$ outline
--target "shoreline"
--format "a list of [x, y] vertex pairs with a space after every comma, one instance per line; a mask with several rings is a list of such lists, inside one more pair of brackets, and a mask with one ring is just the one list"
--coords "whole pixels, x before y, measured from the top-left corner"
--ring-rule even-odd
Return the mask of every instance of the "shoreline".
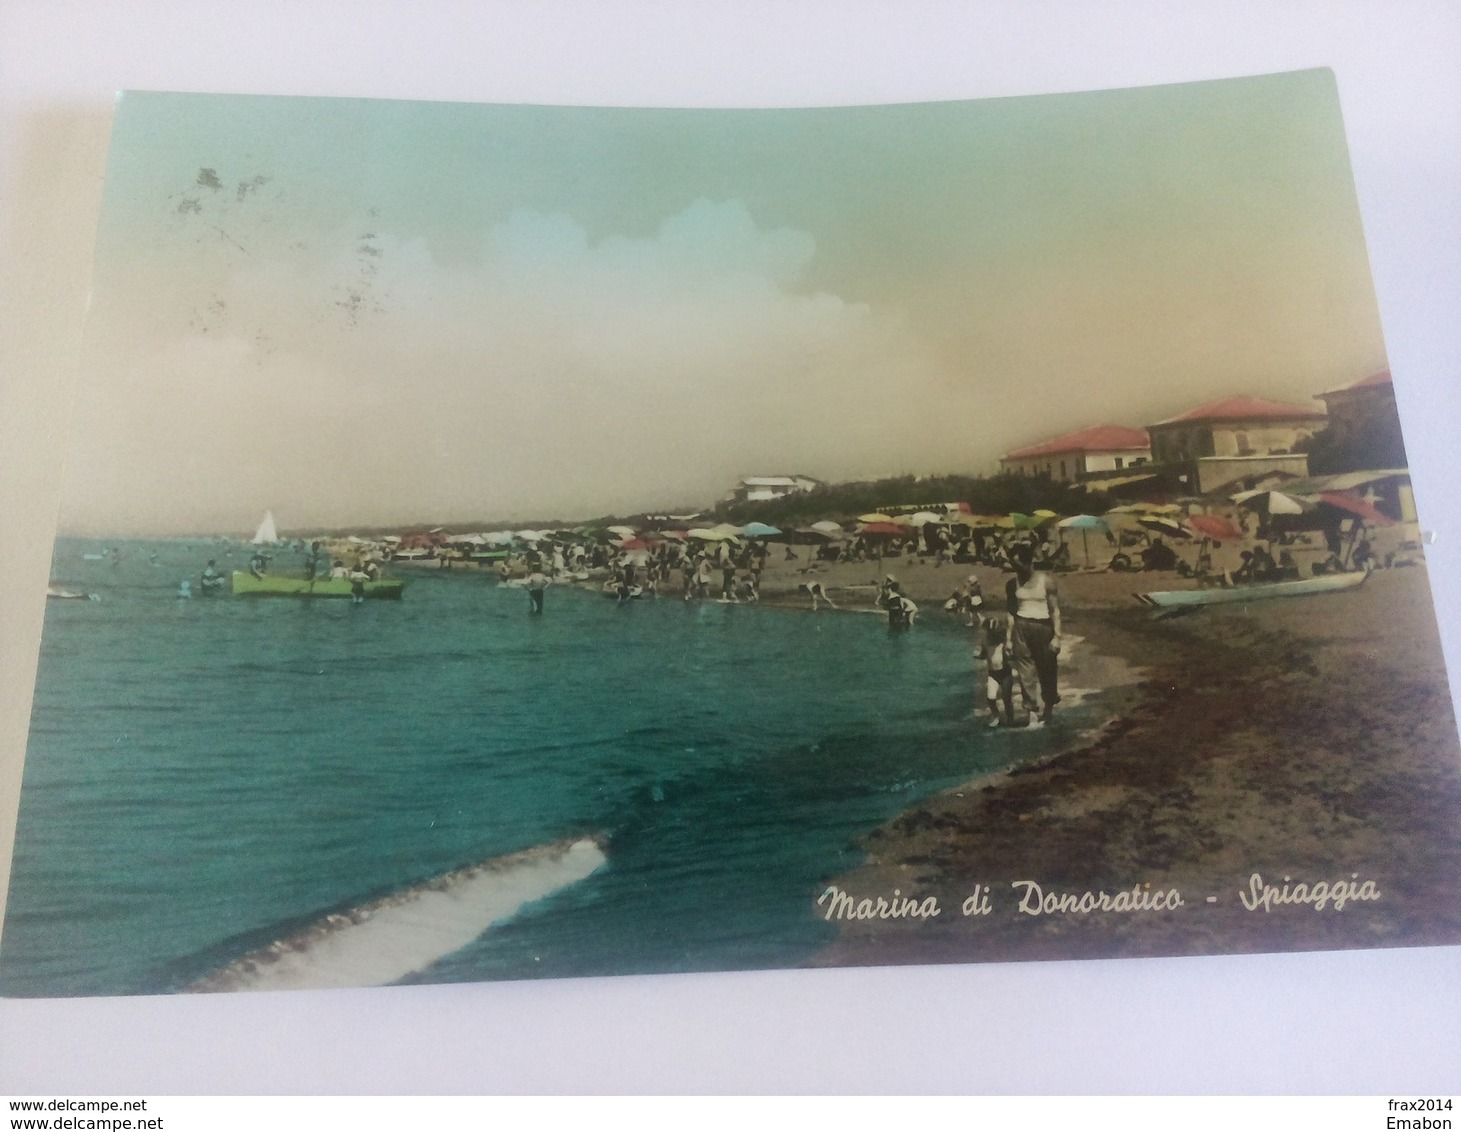
[[[1382, 571], [1356, 592], [1205, 609], [1192, 617], [1161, 621], [1120, 605], [1109, 582], [1060, 576], [1068, 620], [1115, 663], [1145, 670], [1136, 683], [1114, 685], [1106, 723], [1050, 756], [979, 778], [923, 800], [860, 840], [866, 862], [826, 882], [852, 898], [835, 918], [839, 936], [805, 963], [806, 967], [1153, 956], [1447, 944], [1461, 941], [1461, 758], [1424, 569]], [[896, 893], [906, 898], [935, 896], [941, 915], [924, 919], [850, 918], [858, 902]], [[1172, 892], [1181, 893], [1179, 908], [1109, 908], [1109, 897]], [[1329, 891], [1370, 882], [1365, 899], [1335, 900]], [[808, 914], [830, 918], [826, 903]]]

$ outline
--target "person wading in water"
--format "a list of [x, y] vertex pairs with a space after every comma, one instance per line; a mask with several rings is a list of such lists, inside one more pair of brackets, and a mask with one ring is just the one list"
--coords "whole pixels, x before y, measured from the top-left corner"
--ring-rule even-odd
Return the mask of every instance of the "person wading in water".
[[1061, 614], [1055, 580], [1049, 572], [1035, 567], [1033, 546], [1021, 544], [1012, 549], [1011, 560], [1016, 575], [1006, 585], [1011, 620], [1010, 643], [1011, 658], [1020, 684], [1023, 706], [1027, 712], [1036, 712], [1035, 690], [1038, 683], [1041, 703], [1038, 707], [1040, 722], [1048, 722], [1058, 701], [1058, 656], [1061, 646]]

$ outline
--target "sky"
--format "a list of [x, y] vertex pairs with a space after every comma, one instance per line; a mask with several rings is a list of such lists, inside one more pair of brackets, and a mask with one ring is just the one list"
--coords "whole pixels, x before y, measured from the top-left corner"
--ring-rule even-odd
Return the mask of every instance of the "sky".
[[1318, 71], [1153, 88], [902, 106], [757, 110], [606, 109], [137, 93], [119, 99], [110, 148], [83, 372], [60, 523], [63, 534], [248, 533], [268, 508], [284, 530], [563, 518], [709, 507], [745, 475], [804, 474], [831, 481], [898, 475], [995, 472], [1000, 453], [1094, 423], [1144, 425], [1237, 392], [1302, 403], [1387, 365], [1332, 74]]

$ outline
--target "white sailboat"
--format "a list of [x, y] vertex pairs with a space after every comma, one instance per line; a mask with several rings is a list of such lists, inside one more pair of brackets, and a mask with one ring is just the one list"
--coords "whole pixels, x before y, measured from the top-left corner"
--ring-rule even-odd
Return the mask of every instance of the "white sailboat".
[[252, 541], [254, 545], [277, 544], [279, 540], [274, 518], [271, 511], [266, 511], [262, 520], [257, 529]]

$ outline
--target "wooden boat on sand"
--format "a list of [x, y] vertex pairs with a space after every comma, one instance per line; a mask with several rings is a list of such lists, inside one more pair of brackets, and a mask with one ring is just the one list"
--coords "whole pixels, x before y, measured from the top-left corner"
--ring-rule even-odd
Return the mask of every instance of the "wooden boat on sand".
[[[233, 571], [232, 576], [232, 591], [235, 595], [349, 598], [352, 594], [352, 584], [349, 579], [324, 577], [311, 580], [300, 578], [270, 575], [257, 576], [247, 571]], [[375, 599], [400, 599], [406, 583], [402, 580], [372, 580], [365, 583], [365, 597]]]
[[1262, 583], [1221, 588], [1212, 588], [1132, 594], [1138, 601], [1147, 606], [1164, 609], [1247, 602], [1277, 598], [1336, 592], [1357, 588], [1369, 577], [1366, 571], [1322, 575], [1303, 579], [1272, 583]]

